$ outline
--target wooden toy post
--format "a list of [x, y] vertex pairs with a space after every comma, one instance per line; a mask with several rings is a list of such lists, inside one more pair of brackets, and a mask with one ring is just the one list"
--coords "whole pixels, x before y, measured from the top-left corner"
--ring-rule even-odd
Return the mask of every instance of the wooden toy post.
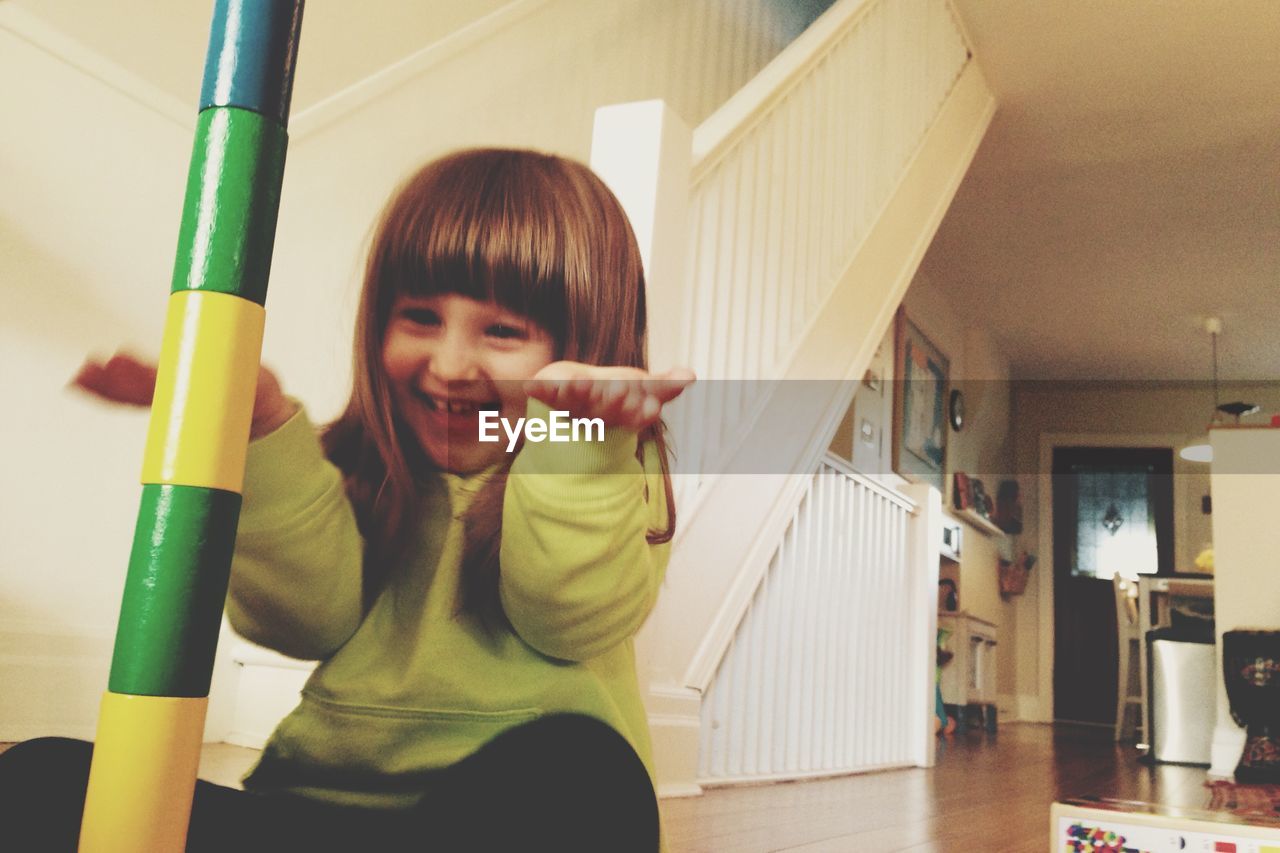
[[287, 141], [286, 129], [303, 0], [215, 0], [212, 28], [142, 472], [143, 489], [108, 684], [101, 706], [80, 840], [81, 852], [177, 853], [185, 847], [216, 644], [233, 551], [264, 324], [264, 308]]

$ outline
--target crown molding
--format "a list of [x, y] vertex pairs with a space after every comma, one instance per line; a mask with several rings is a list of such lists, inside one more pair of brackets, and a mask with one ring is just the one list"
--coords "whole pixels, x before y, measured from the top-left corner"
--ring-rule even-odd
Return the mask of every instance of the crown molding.
[[294, 114], [290, 119], [289, 134], [291, 142], [298, 142], [313, 135], [359, 108], [410, 81], [523, 20], [553, 0], [513, 0], [513, 1], [394, 63]]
[[194, 130], [196, 110], [142, 77], [129, 71], [86, 45], [50, 25], [38, 15], [9, 0], [0, 4], [0, 28], [51, 57], [67, 65], [183, 129]]

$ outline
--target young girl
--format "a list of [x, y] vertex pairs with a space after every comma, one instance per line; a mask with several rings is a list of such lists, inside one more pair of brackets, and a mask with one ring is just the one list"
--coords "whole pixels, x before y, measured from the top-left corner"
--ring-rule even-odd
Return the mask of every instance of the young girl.
[[[515, 150], [472, 150], [432, 162], [394, 195], [372, 241], [356, 331], [354, 388], [345, 412], [319, 434], [265, 369], [259, 381], [227, 613], [238, 633], [287, 655], [320, 661], [296, 708], [277, 728], [241, 791], [198, 783], [189, 837], [191, 850], [656, 850], [659, 832], [648, 732], [631, 642], [656, 600], [675, 523], [660, 412], [693, 378], [687, 371], [647, 374], [643, 274], [634, 238], [618, 201], [586, 167], [557, 157]], [[49, 738], [20, 745], [0, 757], [0, 833], [25, 826], [40, 850], [74, 843], [91, 749], [88, 743]], [[481, 412], [546, 420], [552, 408], [605, 423], [601, 440], [525, 442], [513, 453], [503, 430], [497, 442], [480, 442]], [[105, 365], [87, 364], [77, 383], [113, 401], [147, 402], [155, 379], [152, 367], [118, 355]]]

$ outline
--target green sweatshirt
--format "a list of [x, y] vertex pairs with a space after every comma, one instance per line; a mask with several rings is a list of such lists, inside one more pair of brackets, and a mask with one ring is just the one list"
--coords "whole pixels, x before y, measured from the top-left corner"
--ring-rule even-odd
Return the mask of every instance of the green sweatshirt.
[[[487, 475], [434, 474], [425, 482], [427, 508], [406, 558], [389, 570], [386, 587], [365, 616], [361, 604], [362, 540], [338, 470], [324, 458], [312, 425], [301, 412], [280, 428], [250, 445], [240, 523], [228, 600], [229, 621], [244, 637], [290, 656], [321, 661], [304, 688], [300, 705], [280, 723], [245, 783], [249, 789], [290, 792], [350, 806], [403, 807], [415, 803], [418, 774], [455, 763], [507, 728], [549, 713], [574, 711], [601, 719], [627, 738], [653, 775], [649, 730], [638, 687], [632, 639], [655, 603], [669, 548], [646, 543], [646, 530], [665, 528], [666, 512], [656, 452], [650, 452], [643, 467], [635, 457], [636, 434], [611, 428], [600, 443], [526, 443], [512, 465], [503, 509], [500, 597], [513, 630], [487, 631], [456, 611], [463, 529], [460, 517]], [[533, 400], [528, 415], [546, 418], [547, 409]]]

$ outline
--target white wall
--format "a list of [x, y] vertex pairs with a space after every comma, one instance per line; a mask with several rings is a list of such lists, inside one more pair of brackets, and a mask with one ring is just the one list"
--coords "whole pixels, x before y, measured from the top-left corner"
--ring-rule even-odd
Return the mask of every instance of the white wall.
[[[105, 407], [64, 388], [86, 354], [128, 346], [152, 355], [158, 349], [192, 133], [152, 82], [135, 78], [77, 42], [52, 37], [25, 12], [5, 3], [0, 9], [0, 77], [23, 83], [0, 88], [0, 279], [0, 356], [10, 415], [2, 422], [6, 485], [0, 503], [0, 740], [55, 733], [89, 736], [106, 673], [137, 506], [144, 416]], [[595, 106], [663, 95], [691, 122], [699, 121], [777, 51], [800, 23], [777, 2], [714, 3], [560, 0], [530, 4], [533, 11], [461, 52], [438, 61], [428, 56], [293, 118], [302, 131], [290, 144], [273, 270], [264, 357], [322, 421], [336, 413], [347, 392], [350, 333], [364, 237], [394, 183], [429, 156], [467, 144], [505, 144], [541, 147], [586, 159]], [[333, 14], [338, 5], [313, 4], [307, 15]], [[191, 56], [194, 80], [204, 59]]]

